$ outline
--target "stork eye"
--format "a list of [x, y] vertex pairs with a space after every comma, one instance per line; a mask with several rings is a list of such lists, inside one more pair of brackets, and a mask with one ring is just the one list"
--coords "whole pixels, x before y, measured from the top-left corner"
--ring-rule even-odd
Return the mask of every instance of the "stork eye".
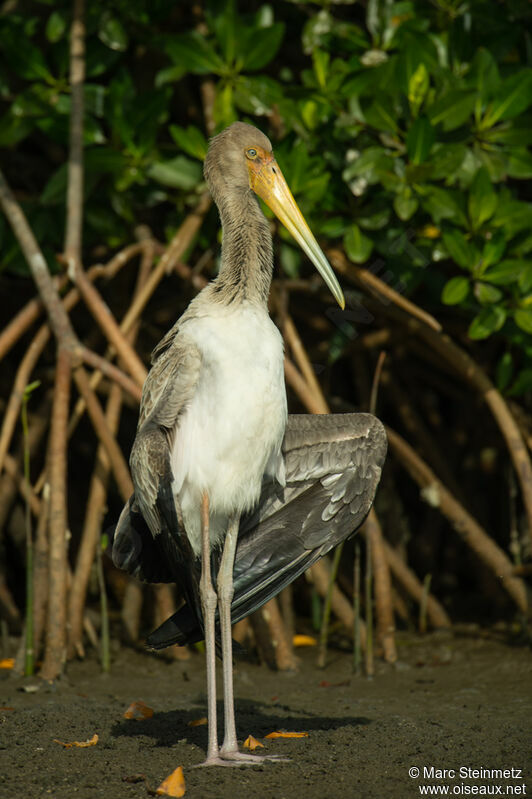
[[251, 159], [255, 159], [256, 158], [258, 154], [256, 149], [254, 148], [248, 148], [246, 151], [246, 156]]

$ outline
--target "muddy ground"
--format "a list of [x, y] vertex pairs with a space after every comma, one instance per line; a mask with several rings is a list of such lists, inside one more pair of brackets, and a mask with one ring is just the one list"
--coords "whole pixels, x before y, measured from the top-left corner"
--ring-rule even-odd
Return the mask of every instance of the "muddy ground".
[[[308, 732], [308, 738], [266, 741], [267, 751], [289, 757], [291, 762], [267, 763], [259, 767], [193, 769], [204, 758], [207, 728], [188, 724], [206, 714], [203, 657], [195, 653], [187, 663], [169, 662], [124, 648], [116, 655], [111, 675], [103, 676], [94, 660], [70, 664], [66, 677], [31, 694], [22, 689], [40, 681], [15, 679], [4, 672], [0, 677], [0, 795], [2, 799], [43, 797], [93, 799], [144, 799], [178, 764], [184, 767], [188, 797], [242, 799], [254, 796], [263, 799], [349, 799], [353, 797], [417, 797], [423, 785], [448, 786], [449, 795], [468, 795], [468, 786], [476, 786], [477, 794], [530, 795], [532, 791], [532, 656], [526, 647], [513, 646], [495, 634], [467, 635], [435, 634], [425, 638], [399, 638], [400, 662], [395, 669], [378, 663], [375, 678], [353, 677], [349, 654], [331, 651], [326, 671], [316, 670], [314, 649], [299, 650], [302, 664], [296, 675], [281, 674], [242, 661], [236, 665], [237, 731], [242, 740], [250, 733], [260, 739], [273, 730]], [[131, 701], [142, 699], [155, 710], [153, 717], [143, 721], [125, 720], [122, 715]], [[513, 775], [480, 778], [458, 771], [462, 769], [514, 769]], [[97, 733], [99, 737], [96, 747], [64, 749], [53, 739], [85, 741]], [[443, 779], [423, 775], [424, 767], [456, 770]], [[409, 776], [409, 769], [421, 769], [420, 778]]]

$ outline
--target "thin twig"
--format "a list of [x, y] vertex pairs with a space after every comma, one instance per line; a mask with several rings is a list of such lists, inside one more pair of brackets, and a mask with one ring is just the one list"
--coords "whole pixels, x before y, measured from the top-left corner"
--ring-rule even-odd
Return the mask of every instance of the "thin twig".
[[100, 641], [100, 651], [102, 670], [105, 674], [110, 671], [110, 634], [107, 596], [103, 564], [101, 543], [98, 542], [96, 548], [96, 561], [98, 580], [100, 595], [100, 612], [101, 618]]
[[340, 561], [343, 549], [343, 541], [335, 548], [333, 559], [326, 595], [324, 600], [319, 639], [319, 644], [317, 664], [319, 668], [325, 669], [327, 652], [329, 624], [330, 618], [333, 587], [336, 581]]
[[356, 675], [360, 674], [361, 664], [361, 642], [360, 627], [361, 623], [360, 612], [360, 578], [361, 574], [360, 563], [360, 543], [358, 539], [355, 542], [355, 546], [353, 580], [353, 615], [354, 619], [353, 628], [353, 671]]
[[373, 608], [372, 585], [372, 549], [370, 541], [366, 541], [366, 558], [364, 579], [365, 589], [365, 610], [366, 632], [366, 645], [365, 656], [366, 676], [371, 679], [374, 674], [373, 639]]
[[378, 392], [381, 376], [383, 366], [386, 356], [386, 352], [380, 351], [373, 378], [369, 402], [369, 413], [376, 414]]
[[427, 630], [427, 602], [430, 591], [431, 575], [427, 574], [424, 579], [423, 584], [423, 591], [419, 609], [419, 631], [421, 634], [425, 634]]

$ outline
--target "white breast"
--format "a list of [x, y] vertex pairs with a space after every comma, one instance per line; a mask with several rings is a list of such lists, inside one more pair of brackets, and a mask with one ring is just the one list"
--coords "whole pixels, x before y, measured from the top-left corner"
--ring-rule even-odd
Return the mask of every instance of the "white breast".
[[211, 540], [214, 544], [224, 536], [229, 516], [250, 509], [258, 501], [263, 475], [268, 474], [284, 483], [284, 464], [280, 453], [287, 417], [282, 338], [266, 311], [244, 302], [235, 309], [216, 308], [211, 316], [192, 319], [183, 326], [183, 333], [194, 341], [202, 355], [202, 367], [196, 393], [180, 421], [172, 452], [174, 487], [187, 532], [195, 552], [199, 555], [201, 534], [199, 511], [203, 492], [208, 492], [211, 512]]

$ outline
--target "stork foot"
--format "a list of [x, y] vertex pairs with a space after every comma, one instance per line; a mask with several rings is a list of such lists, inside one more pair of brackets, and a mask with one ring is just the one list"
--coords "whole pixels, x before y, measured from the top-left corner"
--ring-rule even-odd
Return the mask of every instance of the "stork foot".
[[223, 760], [236, 765], [259, 765], [266, 761], [289, 762], [289, 759], [278, 755], [262, 755], [246, 753], [241, 752], [238, 750], [226, 751], [220, 750], [220, 755]]
[[236, 767], [244, 765], [249, 766], [260, 765], [266, 761], [290, 762], [290, 758], [286, 758], [276, 755], [257, 755], [245, 753], [237, 751], [225, 752], [220, 751], [218, 755], [209, 756], [204, 762], [195, 765], [194, 768], [214, 766], [231, 767]]
[[204, 762], [194, 765], [193, 768], [200, 768], [205, 767], [216, 766], [229, 767], [239, 765], [238, 763], [222, 759], [219, 755], [217, 755], [212, 757], [208, 757]]

